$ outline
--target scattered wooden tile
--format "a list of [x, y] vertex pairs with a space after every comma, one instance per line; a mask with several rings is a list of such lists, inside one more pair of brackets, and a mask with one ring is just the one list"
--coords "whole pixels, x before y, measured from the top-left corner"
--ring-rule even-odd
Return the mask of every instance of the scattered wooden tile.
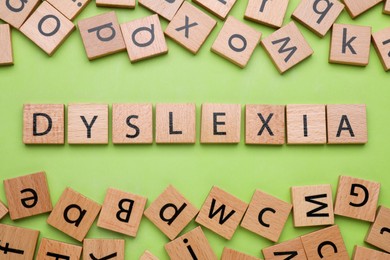
[[42, 238], [40, 246], [38, 250], [37, 259], [37, 260], [56, 259], [60, 260], [61, 259], [75, 260], [79, 260], [81, 256], [82, 248], [83, 247], [79, 246], [58, 241], [45, 238]]
[[221, 260], [261, 260], [261, 259], [256, 257], [245, 254], [229, 248], [224, 247], [221, 258]]
[[108, 104], [68, 104], [68, 144], [108, 144]]
[[266, 260], [270, 259], [271, 260], [283, 260], [287, 259], [302, 260], [307, 260], [306, 254], [304, 250], [302, 242], [300, 237], [275, 245], [262, 249], [262, 252]]
[[144, 215], [162, 231], [166, 236], [172, 240], [176, 238], [179, 233], [188, 225], [191, 220], [195, 217], [199, 210], [192, 205], [189, 201], [172, 186], [168, 186], [164, 191], [156, 200], [152, 202], [150, 206], [144, 211]]
[[152, 11], [158, 14], [169, 21], [174, 17], [177, 12], [184, 1], [185, 0], [139, 0], [138, 3], [143, 6]]
[[165, 54], [168, 52], [168, 48], [165, 39], [158, 16], [156, 15], [153, 15], [146, 17], [129, 22], [121, 25], [122, 34], [124, 38], [128, 54], [131, 62], [137, 62], [137, 61]]
[[[390, 27], [387, 28], [377, 32], [372, 35], [373, 43], [374, 46], [385, 70], [385, 71], [389, 71], [390, 69]], [[387, 2], [390, 9], [390, 0]]]
[[1, 48], [0, 55], [0, 65], [12, 65], [13, 63], [13, 55], [12, 44], [11, 33], [11, 29], [9, 24], [0, 24], [0, 44]]
[[4, 21], [17, 29], [19, 29], [28, 17], [38, 5], [38, 4], [42, 2], [38, 0], [31, 0], [27, 1], [0, 1], [0, 19]]
[[59, 11], [66, 17], [70, 20], [72, 20], [89, 4], [90, 0], [73, 0], [69, 1], [57, 0], [46, 0]]
[[390, 208], [387, 208], [383, 206], [380, 206], [378, 210], [377, 215], [375, 221], [371, 226], [369, 231], [364, 241], [379, 248], [389, 253], [390, 253], [390, 245], [389, 241], [390, 233]]
[[4, 188], [6, 195], [8, 203], [10, 218], [13, 220], [15, 220], [40, 214], [52, 211], [52, 205], [45, 172], [39, 172], [37, 173], [31, 174], [10, 179], [4, 180]]
[[320, 37], [324, 37], [336, 20], [344, 8], [343, 4], [337, 0], [315, 1], [308, 0], [304, 0], [300, 2], [300, 3], [291, 16], [300, 22]]
[[55, 52], [71, 33], [75, 28], [74, 24], [53, 7], [49, 3], [44, 1], [38, 8], [27, 20], [20, 28], [20, 31], [24, 34], [44, 51], [50, 56]]
[[384, 8], [383, 13], [388, 14], [390, 14], [390, 1], [388, 0], [386, 0]]
[[385, 253], [380, 251], [375, 250], [359, 246], [355, 246], [353, 255], [352, 260], [369, 260], [373, 259], [378, 260], [386, 260], [390, 259], [390, 254]]
[[193, 2], [194, 2], [207, 10], [219, 18], [224, 20], [236, 2], [236, 0], [193, 0]]
[[285, 224], [290, 213], [292, 208], [291, 204], [265, 193], [257, 189], [254, 194], [247, 210], [241, 223], [241, 226], [249, 230], [274, 242], [278, 241], [281, 233]]
[[201, 228], [202, 227], [197, 227], [191, 231], [172, 241], [165, 245], [165, 249], [167, 252], [171, 260], [192, 259], [199, 259], [216, 260], [218, 259], [211, 247], [208, 241]]
[[165, 30], [165, 34], [171, 38], [179, 44], [190, 51], [191, 53], [196, 54], [204, 43], [207, 38], [216, 25], [216, 21], [208, 15], [203, 12], [189, 3], [185, 1], [182, 5]]
[[129, 236], [136, 237], [137, 233], [143, 214], [144, 210], [147, 200], [145, 197], [126, 192], [111, 188], [110, 187], [107, 191], [100, 215], [96, 226], [103, 228], [124, 234]]
[[0, 200], [0, 220], [8, 213], [8, 209]]
[[260, 42], [265, 49], [265, 50], [272, 60], [280, 73], [283, 73], [312, 55], [313, 51], [294, 22], [290, 22], [290, 23], [279, 29]]
[[251, 105], [246, 105], [245, 122], [246, 126], [245, 130], [246, 134], [245, 143], [248, 144], [260, 144], [281, 145], [285, 143], [285, 106], [279, 105]]
[[276, 28], [280, 28], [282, 26], [283, 22], [286, 12], [288, 6], [289, 0], [272, 1], [264, 0], [249, 0], [245, 13], [244, 18], [252, 21], [272, 27]]
[[330, 63], [347, 64], [349, 65], [364, 66], [368, 65], [369, 59], [370, 50], [371, 34], [371, 27], [367, 26], [350, 25], [342, 24], [334, 24], [333, 26], [331, 42], [329, 61]]
[[343, 0], [344, 3], [349, 14], [352, 18], [356, 18], [356, 17], [370, 9], [376, 5], [383, 1], [384, 0]]
[[63, 232], [79, 241], [83, 240], [97, 216], [100, 210], [101, 206], [97, 203], [87, 198], [81, 194], [75, 191], [70, 188], [66, 188], [54, 208], [52, 212], [47, 219], [47, 223], [52, 226]]
[[143, 254], [139, 259], [140, 260], [159, 260], [159, 258], [152, 254], [150, 251], [146, 250], [145, 250]]
[[96, 6], [100, 7], [104, 7], [121, 8], [129, 8], [131, 9], [135, 8], [136, 2], [135, 0], [96, 0]]
[[83, 259], [110, 259], [125, 260], [125, 240], [121, 239], [85, 239], [83, 242]]
[[223, 26], [218, 36], [214, 42], [211, 48], [212, 51], [228, 60], [242, 68], [246, 67], [247, 64], [255, 49], [259, 44], [261, 36], [261, 33], [233, 17], [234, 16], [229, 16]]
[[207, 104], [202, 104], [201, 127], [201, 143], [240, 143], [241, 110], [241, 105], [237, 104], [209, 104], [205, 103]]
[[25, 104], [23, 107], [23, 143], [28, 144], [64, 144], [64, 104]]
[[313, 186], [305, 186], [293, 187], [291, 188], [293, 207], [293, 212], [294, 226], [297, 227], [311, 226], [326, 225], [330, 225], [334, 224], [334, 218], [331, 185], [315, 185]]
[[223, 237], [229, 240], [231, 239], [234, 233], [243, 217], [243, 216], [248, 206], [249, 205], [232, 195], [215, 186], [213, 186], [200, 211], [195, 221]]

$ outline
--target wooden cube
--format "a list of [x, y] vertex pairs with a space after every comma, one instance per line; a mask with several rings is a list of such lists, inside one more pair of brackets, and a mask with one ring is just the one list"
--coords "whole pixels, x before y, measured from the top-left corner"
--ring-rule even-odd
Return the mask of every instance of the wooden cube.
[[144, 252], [139, 259], [140, 260], [159, 260], [159, 258], [152, 254], [150, 251], [146, 250]]
[[215, 186], [213, 186], [200, 211], [196, 219], [197, 223], [202, 225], [223, 237], [229, 240], [231, 239], [240, 222], [241, 221], [248, 206], [249, 205], [234, 196]]
[[[390, 69], [390, 27], [387, 28], [377, 32], [372, 35], [373, 44], [377, 52], [385, 71], [389, 71]], [[390, 10], [390, 1], [387, 1], [389, 8]]]
[[369, 59], [370, 50], [371, 34], [371, 27], [367, 26], [363, 26], [342, 24], [334, 24], [333, 26], [331, 42], [329, 61], [331, 63], [345, 64], [349, 65], [364, 66], [368, 65]]
[[132, 9], [135, 8], [136, 1], [134, 0], [96, 0], [96, 6], [100, 7], [104, 7], [121, 8], [128, 8]]
[[281, 145], [285, 143], [285, 106], [279, 105], [246, 105], [245, 122], [246, 127], [245, 130], [246, 134], [245, 143], [248, 144], [262, 144], [277, 145]]
[[108, 144], [108, 104], [68, 104], [68, 144]]
[[331, 185], [316, 185], [314, 186], [305, 186], [293, 187], [291, 188], [293, 207], [293, 218], [295, 227], [313, 226], [324, 225], [330, 225], [334, 224], [334, 217]]
[[188, 225], [191, 220], [195, 217], [199, 210], [195, 207], [181, 194], [172, 186], [168, 186], [164, 191], [156, 200], [152, 202], [150, 206], [144, 211], [144, 215], [164, 233], [168, 238], [172, 240], [176, 238], [179, 233]]
[[193, 0], [193, 2], [194, 2], [207, 10], [219, 18], [224, 20], [236, 2], [236, 0]]
[[70, 188], [66, 188], [54, 208], [52, 212], [47, 219], [47, 223], [52, 226], [81, 242], [83, 240], [97, 216], [101, 208], [101, 206], [97, 203]]
[[25, 104], [23, 107], [23, 143], [28, 144], [64, 144], [64, 104]]
[[300, 3], [291, 16], [300, 22], [320, 37], [324, 37], [336, 20], [344, 8], [343, 4], [337, 0], [323, 0], [316, 1], [308, 0], [304, 0], [300, 2]]
[[146, 17], [129, 22], [121, 25], [121, 29], [129, 57], [131, 62], [137, 62], [137, 61], [165, 54], [168, 52], [168, 48], [165, 39], [158, 16], [156, 15], [152, 15], [147, 17]]
[[12, 47], [11, 30], [10, 26], [7, 24], [0, 24], [0, 44], [1, 48], [0, 57], [0, 65], [12, 65], [13, 63], [13, 52]]
[[262, 252], [266, 260], [283, 260], [287, 259], [302, 260], [307, 260], [306, 254], [304, 250], [302, 242], [300, 237], [284, 242], [283, 242], [279, 244], [275, 245], [262, 249]]
[[208, 15], [203, 12], [186, 1], [184, 2], [165, 30], [165, 34], [171, 38], [179, 44], [190, 51], [191, 53], [196, 54], [204, 43], [209, 35], [216, 25], [216, 21]]
[[388, 0], [386, 0], [384, 8], [383, 13], [388, 14], [390, 14], [390, 1]]
[[276, 28], [280, 28], [282, 26], [283, 22], [288, 6], [289, 0], [270, 1], [266, 0], [249, 0], [245, 13], [244, 18], [252, 21], [272, 27]]
[[377, 215], [375, 221], [371, 226], [369, 231], [364, 241], [383, 250], [389, 253], [390, 253], [390, 245], [389, 241], [390, 231], [390, 208], [387, 208], [383, 206], [380, 206], [378, 210]]
[[85, 239], [83, 242], [83, 259], [110, 259], [125, 260], [125, 240], [121, 239]]
[[343, 105], [327, 105], [327, 122], [328, 144], [362, 144], [367, 143], [367, 132], [366, 109], [366, 104], [347, 105]]
[[313, 51], [294, 22], [290, 22], [290, 23], [279, 29], [261, 41], [261, 43], [265, 50], [272, 60], [279, 72], [283, 73], [312, 55]]
[[373, 259], [378, 260], [386, 260], [390, 259], [390, 254], [385, 253], [380, 251], [375, 250], [359, 246], [355, 246], [353, 255], [352, 260], [369, 260]]
[[79, 260], [81, 256], [82, 248], [83, 247], [58, 241], [45, 238], [42, 238], [40, 246], [38, 250], [37, 259], [37, 260], [62, 259], [66, 259]]
[[221, 258], [221, 260], [261, 260], [260, 258], [254, 257], [237, 251], [226, 247], [223, 250]]
[[144, 210], [147, 200], [145, 197], [126, 192], [111, 188], [110, 187], [107, 191], [100, 215], [96, 226], [103, 228], [127, 235], [129, 236], [136, 237], [137, 233], [143, 214]]
[[0, 236], [1, 256], [1, 260], [33, 260], [38, 237], [39, 235], [39, 231], [23, 228], [11, 226], [10, 225], [0, 224]]
[[0, 3], [0, 19], [4, 21], [17, 29], [19, 29], [28, 17], [31, 14], [41, 1], [37, 0], [21, 1], [11, 1], [1, 0]]
[[52, 204], [49, 191], [45, 171], [14, 178], [10, 179], [4, 180], [4, 188], [6, 195], [8, 203], [10, 218], [13, 220], [15, 220], [40, 214], [52, 211]]
[[340, 231], [338, 226], [334, 225], [308, 234], [301, 237], [302, 242], [308, 259], [318, 260], [323, 259], [345, 260], [349, 260], [348, 252], [347, 251]]
[[199, 259], [216, 260], [218, 259], [211, 247], [208, 241], [201, 228], [202, 227], [197, 227], [189, 232], [174, 240], [165, 245], [165, 249], [167, 252], [171, 260], [192, 259]]
[[70, 20], [72, 20], [89, 4], [90, 0], [73, 0], [69, 1], [57, 0], [46, 0]]
[[202, 104], [201, 127], [201, 143], [240, 143], [241, 112], [241, 105], [237, 104], [209, 104], [205, 103], [207, 104]]
[[195, 104], [156, 104], [156, 143], [195, 143], [196, 139], [196, 108]]
[[343, 0], [344, 3], [346, 7], [346, 9], [352, 18], [356, 18], [356, 17], [370, 9], [376, 5], [383, 1], [384, 0]]
[[164, 0], [139, 0], [138, 3], [148, 9], [158, 14], [169, 21], [174, 17], [177, 12], [184, 1], [185, 0], [168, 0], [170, 1]]
[[0, 220], [8, 213], [8, 209], [0, 200]]
[[234, 16], [229, 16], [226, 21], [218, 36], [214, 42], [211, 48], [212, 51], [228, 60], [242, 68], [246, 67], [247, 64], [255, 49], [259, 44], [261, 36], [261, 33], [233, 17]]
[[247, 210], [241, 223], [241, 226], [249, 230], [274, 242], [278, 241], [281, 233], [289, 215], [292, 209], [292, 205], [277, 198], [263, 192], [257, 189], [254, 194]]

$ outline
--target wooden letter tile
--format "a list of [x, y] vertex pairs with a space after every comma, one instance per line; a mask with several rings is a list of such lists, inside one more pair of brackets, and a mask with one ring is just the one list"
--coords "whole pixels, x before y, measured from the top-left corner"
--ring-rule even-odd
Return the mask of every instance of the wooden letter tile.
[[386, 2], [384, 8], [383, 13], [388, 14], [390, 14], [390, 1], [388, 0], [386, 0]]
[[306, 254], [304, 250], [302, 242], [300, 237], [272, 246], [263, 249], [262, 252], [264, 256], [265, 260], [283, 260], [287, 259], [302, 260], [307, 260]]
[[38, 4], [42, 2], [38, 0], [20, 1], [14, 1], [0, 0], [0, 19], [4, 21], [17, 29], [19, 29], [25, 21], [27, 18], [38, 5]]
[[371, 37], [371, 27], [367, 26], [363, 26], [340, 24], [334, 24], [333, 26], [329, 62], [332, 63], [347, 64], [349, 65], [364, 66], [368, 65], [369, 60]]
[[8, 209], [0, 200], [0, 220], [8, 213]]
[[10, 218], [14, 220], [49, 212], [52, 210], [52, 206], [45, 172], [40, 172], [38, 173], [32, 174], [6, 180], [4, 180], [4, 187], [8, 203]]
[[286, 109], [287, 127], [287, 144], [325, 144], [327, 139], [326, 126], [326, 120], [325, 105], [287, 105]]
[[292, 205], [277, 198], [263, 192], [259, 190], [256, 190], [253, 196], [248, 208], [242, 221], [241, 226], [249, 230], [274, 242], [277, 242], [278, 240], [292, 208]]
[[165, 245], [165, 249], [167, 252], [171, 260], [194, 259], [199, 259], [216, 260], [218, 259], [211, 247], [208, 241], [201, 228], [202, 227], [198, 227]]
[[196, 54], [199, 50], [209, 35], [216, 25], [216, 21], [206, 14], [186, 1], [185, 1], [166, 29], [164, 33], [182, 46], [190, 51], [191, 53]]
[[131, 8], [131, 9], [135, 8], [136, 1], [134, 0], [96, 0], [96, 6], [100, 7], [104, 7], [121, 8]]
[[108, 144], [108, 105], [104, 104], [68, 104], [68, 144]]
[[279, 105], [246, 105], [245, 122], [246, 126], [245, 130], [246, 134], [245, 143], [248, 144], [262, 144], [277, 145], [281, 145], [285, 143], [285, 106]]
[[312, 55], [313, 51], [294, 22], [290, 22], [290, 23], [279, 29], [260, 42], [265, 49], [265, 50], [272, 60], [280, 73], [284, 73], [286, 71], [299, 63]]
[[48, 2], [58, 10], [65, 16], [70, 20], [72, 20], [89, 4], [90, 0], [71, 0], [67, 1], [61, 0], [47, 0]]
[[311, 0], [304, 0], [300, 2], [300, 3], [291, 16], [300, 22], [320, 37], [324, 37], [338, 17], [344, 8], [344, 5], [337, 0], [319, 0], [315, 1]]
[[225, 19], [232, 8], [236, 2], [236, 0], [193, 0], [193, 2], [194, 2], [207, 10], [221, 19]]
[[383, 206], [379, 207], [375, 221], [371, 226], [369, 231], [366, 237], [365, 241], [370, 244], [379, 248], [389, 253], [390, 253], [390, 242], [389, 244], [390, 238], [390, 208], [387, 208]]
[[125, 258], [124, 253], [125, 255], [125, 240], [121, 239], [85, 239], [83, 242], [83, 259], [107, 259], [124, 260]]
[[159, 258], [152, 254], [150, 251], [146, 250], [143, 254], [139, 259], [140, 260], [159, 260]]
[[139, 4], [154, 12], [158, 14], [169, 21], [172, 20], [172, 19], [179, 9], [183, 2], [183, 0], [168, 0], [170, 1], [162, 0], [138, 0]]
[[293, 207], [293, 212], [294, 226], [297, 227], [311, 226], [326, 225], [332, 225], [334, 222], [334, 218], [331, 185], [317, 185], [315, 186], [307, 186], [293, 187], [291, 188]]
[[375, 250], [359, 246], [355, 246], [353, 255], [352, 260], [373, 260], [371, 259], [380, 260], [386, 260], [390, 259], [390, 254], [385, 253], [380, 251]]
[[225, 247], [222, 254], [221, 259], [222, 260], [262, 260], [259, 258], [255, 257], [239, 252], [232, 249], [228, 248]]
[[255, 49], [259, 44], [261, 36], [261, 33], [233, 17], [234, 16], [229, 16], [219, 34], [217, 38], [213, 44], [211, 48], [212, 51], [237, 65], [242, 68], [246, 66]]
[[131, 62], [135, 62], [141, 60], [165, 54], [168, 52], [168, 48], [165, 39], [161, 26], [158, 15], [150, 16], [135, 20], [121, 25], [121, 29], [129, 57]]
[[118, 190], [112, 188], [108, 188], [106, 195], [99, 218], [96, 226], [103, 228], [124, 234], [129, 236], [136, 237], [137, 233], [143, 214], [144, 210], [147, 200], [147, 198], [141, 196]]
[[7, 24], [0, 24], [0, 47], [1, 45], [0, 54], [0, 65], [12, 65], [13, 63], [13, 53], [12, 46], [11, 33], [11, 29], [9, 25]]
[[19, 30], [24, 34], [50, 56], [54, 54], [57, 49], [66, 39], [75, 28], [74, 24], [53, 7], [48, 3], [45, 0], [38, 8], [27, 20]]
[[[390, 27], [387, 28], [377, 32], [372, 35], [373, 43], [374, 46], [385, 70], [385, 71], [389, 71], [390, 69]], [[390, 8], [390, 0], [387, 2], [389, 6], [389, 10]]]
[[201, 143], [240, 143], [241, 112], [241, 105], [237, 104], [202, 104], [201, 127]]
[[99, 204], [87, 198], [81, 194], [69, 188], [66, 188], [47, 220], [47, 223], [52, 226], [81, 242], [83, 240], [97, 216], [101, 208]]
[[370, 9], [376, 5], [383, 1], [384, 0], [343, 0], [344, 3], [346, 7], [346, 9], [352, 18], [356, 18], [359, 15]]
[[195, 221], [223, 237], [229, 240], [231, 239], [234, 233], [243, 217], [243, 216], [248, 206], [249, 205], [232, 195], [215, 186], [211, 190], [202, 207]]
[[366, 109], [366, 104], [358, 104], [356, 105], [327, 105], [327, 122], [328, 144], [362, 144], [367, 143], [367, 132]]
[[246, 9], [244, 18], [261, 24], [264, 24], [271, 27], [278, 28], [282, 26], [283, 22], [286, 12], [288, 6], [289, 0], [270, 1], [266, 0], [248, 0], [248, 4]]
[[64, 104], [25, 104], [23, 108], [23, 143], [28, 144], [64, 144]]
[[166, 236], [172, 240], [176, 238], [179, 233], [183, 230], [196, 215], [198, 213], [198, 209], [196, 208], [182, 195], [172, 186], [170, 186], [165, 189], [165, 191], [145, 210], [144, 215], [162, 231]]
[[33, 260], [38, 237], [39, 235], [39, 231], [24, 228], [16, 227], [8, 225], [0, 224], [0, 259], [5, 260]]
[[61, 259], [75, 260], [79, 260], [81, 256], [82, 248], [82, 247], [76, 245], [64, 243], [62, 242], [49, 239], [45, 238], [42, 238], [40, 246], [38, 250], [37, 259], [38, 260]]

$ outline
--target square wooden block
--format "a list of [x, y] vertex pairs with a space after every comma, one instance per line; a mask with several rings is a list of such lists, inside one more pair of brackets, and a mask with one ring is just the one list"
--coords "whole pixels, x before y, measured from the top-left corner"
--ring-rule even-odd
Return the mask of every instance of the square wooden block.
[[242, 201], [236, 197], [215, 186], [211, 190], [202, 207], [195, 221], [223, 237], [229, 240], [231, 239], [244, 215], [245, 212], [248, 206], [248, 204]]
[[105, 198], [98, 221], [96, 226], [103, 228], [127, 235], [129, 236], [136, 237], [137, 233], [143, 214], [144, 210], [147, 200], [145, 197], [126, 192], [111, 188], [110, 187], [107, 191]]
[[342, 105], [327, 105], [327, 122], [328, 144], [362, 144], [367, 143], [368, 136], [367, 135], [366, 105], [362, 104], [348, 105], [350, 104]]
[[331, 185], [316, 185], [314, 186], [305, 186], [293, 187], [291, 188], [293, 207], [293, 218], [295, 227], [313, 226], [326, 225], [330, 225], [334, 224], [334, 217], [332, 195]]
[[326, 118], [325, 105], [291, 105], [286, 105], [287, 131], [287, 144], [325, 144], [327, 139], [326, 124]]
[[288, 6], [289, 0], [270, 1], [266, 0], [249, 0], [245, 13], [244, 18], [246, 19], [275, 28], [279, 28], [282, 26], [283, 22], [286, 12]]
[[336, 20], [344, 8], [343, 4], [337, 0], [316, 1], [310, 0], [304, 0], [300, 2], [300, 3], [291, 16], [300, 22], [320, 37], [324, 37]]
[[334, 24], [333, 26], [331, 42], [330, 51], [329, 62], [332, 63], [345, 64], [349, 65], [364, 66], [368, 65], [370, 52], [371, 34], [371, 27], [367, 26], [363, 26], [342, 24]]
[[4, 180], [4, 188], [7, 198], [10, 216], [11, 220], [15, 220], [40, 214], [52, 211], [52, 204], [49, 191], [45, 172], [36, 173], [27, 175], [10, 179]]
[[214, 42], [211, 48], [212, 51], [242, 68], [246, 67], [247, 64], [255, 49], [259, 44], [261, 36], [261, 33], [233, 17], [234, 16], [229, 16], [223, 26], [218, 36]]
[[108, 144], [108, 104], [68, 104], [68, 144]]
[[8, 213], [8, 209], [0, 200], [0, 220]]
[[290, 23], [279, 29], [261, 41], [261, 43], [265, 50], [272, 60], [279, 72], [283, 73], [312, 55], [313, 51], [294, 22], [290, 22]]
[[195, 143], [196, 139], [196, 108], [195, 104], [156, 104], [156, 143]]
[[247, 104], [245, 110], [245, 123], [246, 127], [245, 130], [246, 134], [245, 143], [248, 144], [262, 144], [277, 145], [281, 145], [285, 143], [285, 106], [279, 105], [253, 105]]
[[209, 104], [205, 103], [207, 104], [202, 104], [201, 127], [201, 143], [240, 143], [241, 117], [241, 104]]
[[134, 0], [96, 0], [96, 6], [100, 7], [104, 7], [121, 8], [127, 8], [134, 9], [136, 4], [136, 1]]
[[17, 29], [19, 29], [28, 17], [38, 5], [38, 4], [42, 2], [38, 0], [20, 1], [13, 1], [1, 0], [0, 3], [0, 19], [4, 21]]
[[[385, 71], [389, 71], [390, 69], [390, 27], [387, 28], [372, 34], [372, 36], [373, 44], [375, 48], [383, 66]], [[389, 6], [390, 9], [390, 0], [387, 2]]]
[[42, 238], [40, 246], [38, 250], [37, 259], [38, 260], [61, 259], [75, 260], [79, 260], [81, 256], [82, 248], [83, 247], [79, 246], [58, 241], [45, 238]]
[[179, 44], [190, 51], [191, 53], [196, 54], [204, 43], [209, 35], [216, 25], [216, 21], [208, 15], [203, 12], [189, 3], [185, 1], [182, 5], [165, 30], [165, 34], [171, 38]]
[[352, 18], [356, 18], [356, 17], [370, 9], [376, 5], [383, 1], [384, 0], [343, 0], [344, 3], [349, 14]]
[[334, 225], [306, 235], [302, 236], [301, 239], [308, 259], [318, 260], [323, 259], [345, 260], [349, 260], [348, 252], [347, 251], [340, 231], [338, 226]]
[[105, 56], [122, 51], [126, 49], [125, 45], [118, 21], [116, 15], [117, 14], [113, 11], [79, 21], [78, 24], [79, 30], [81, 35], [88, 59], [91, 60]]
[[108, 259], [125, 260], [125, 240], [121, 239], [85, 239], [83, 242], [83, 259]]
[[138, 3], [148, 9], [161, 16], [169, 21], [173, 20], [172, 19], [175, 15], [184, 1], [185, 0], [139, 0]]
[[378, 260], [386, 260], [390, 259], [390, 254], [385, 253], [380, 251], [375, 250], [359, 246], [355, 246], [353, 255], [352, 260], [369, 260], [373, 259]]
[[195, 207], [181, 194], [172, 186], [168, 186], [161, 195], [160, 194], [156, 200], [152, 202], [150, 206], [144, 211], [144, 215], [164, 233], [171, 240], [175, 239], [178, 235], [189, 223], [196, 215], [200, 211]]
[[0, 53], [0, 65], [12, 65], [13, 63], [13, 55], [12, 44], [11, 33], [11, 29], [9, 24], [0, 24], [0, 44], [1, 48]]
[[54, 208], [52, 212], [47, 219], [47, 223], [52, 226], [81, 242], [83, 240], [97, 216], [102, 206], [95, 202], [70, 188], [66, 188]]
[[283, 229], [292, 208], [291, 204], [272, 196], [257, 189], [254, 194], [247, 210], [241, 223], [241, 226], [249, 230], [274, 242], [277, 242]]
[[390, 233], [390, 208], [387, 208], [383, 206], [380, 206], [378, 210], [377, 215], [375, 221], [371, 226], [369, 231], [364, 241], [383, 250], [389, 253], [390, 253], [390, 245], [389, 241]]
[[229, 248], [224, 247], [221, 258], [221, 260], [261, 260], [261, 259], [256, 257], [245, 254]]
[[2, 247], [1, 258], [3, 260], [33, 260], [36, 246], [39, 234], [39, 231], [23, 228], [11, 226], [10, 225], [0, 224], [0, 246]]
[[219, 18], [224, 20], [227, 16], [230, 11], [233, 7], [236, 2], [236, 0], [193, 0], [193, 2], [199, 5], [207, 10]]
[[64, 104], [25, 104], [23, 107], [23, 143], [28, 144], [64, 144]]
[[383, 12], [385, 14], [390, 14], [390, 0], [386, 0]]
[[262, 252], [266, 260], [283, 260], [287, 259], [302, 260], [307, 260], [306, 254], [304, 250], [302, 242], [300, 237], [284, 242], [283, 242], [279, 244], [275, 245], [262, 249]]
[[89, 4], [90, 0], [73, 0], [69, 1], [57, 0], [46, 0], [70, 20], [72, 20]]
[[158, 15], [153, 15], [146, 17], [125, 23], [120, 25], [122, 33], [125, 43], [129, 57], [131, 62], [137, 62], [137, 61], [165, 54], [168, 52], [168, 48], [165, 39], [161, 26]]
[[171, 260], [194, 259], [199, 259], [216, 260], [218, 259], [211, 247], [208, 241], [201, 228], [202, 227], [197, 227], [191, 231], [172, 241], [165, 245], [165, 249], [167, 252]]
[[139, 259], [140, 260], [159, 260], [159, 258], [152, 254], [150, 251], [146, 250], [144, 252]]

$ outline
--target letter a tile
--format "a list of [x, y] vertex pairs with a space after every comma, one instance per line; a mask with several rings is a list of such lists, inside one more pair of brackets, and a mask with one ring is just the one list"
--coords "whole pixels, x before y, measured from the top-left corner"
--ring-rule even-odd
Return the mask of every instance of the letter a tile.
[[12, 65], [13, 63], [13, 52], [12, 47], [11, 30], [10, 26], [7, 24], [0, 24], [0, 44], [1, 48], [0, 55], [0, 65]]
[[365, 243], [366, 242], [383, 250], [389, 253], [390, 253], [390, 242], [389, 244], [390, 236], [390, 208], [387, 208], [383, 206], [380, 206], [377, 212], [376, 218], [374, 223], [371, 226], [365, 239]]
[[[389, 27], [375, 33], [372, 34], [373, 44], [376, 50], [381, 61], [385, 71], [389, 71], [390, 69], [390, 27]], [[390, 9], [390, 0], [387, 1]]]
[[42, 2], [38, 0], [18, 1], [2, 0], [0, 2], [0, 19], [4, 21], [17, 29], [19, 29], [28, 17], [38, 5], [38, 4]]
[[82, 247], [71, 244], [69, 244], [45, 238], [42, 238], [40, 246], [38, 250], [37, 259], [38, 260], [48, 260], [52, 259], [65, 260], [79, 260], [81, 256], [82, 248]]
[[83, 259], [107, 259], [124, 260], [125, 258], [124, 253], [125, 255], [125, 240], [121, 239], [85, 239], [83, 242]]

